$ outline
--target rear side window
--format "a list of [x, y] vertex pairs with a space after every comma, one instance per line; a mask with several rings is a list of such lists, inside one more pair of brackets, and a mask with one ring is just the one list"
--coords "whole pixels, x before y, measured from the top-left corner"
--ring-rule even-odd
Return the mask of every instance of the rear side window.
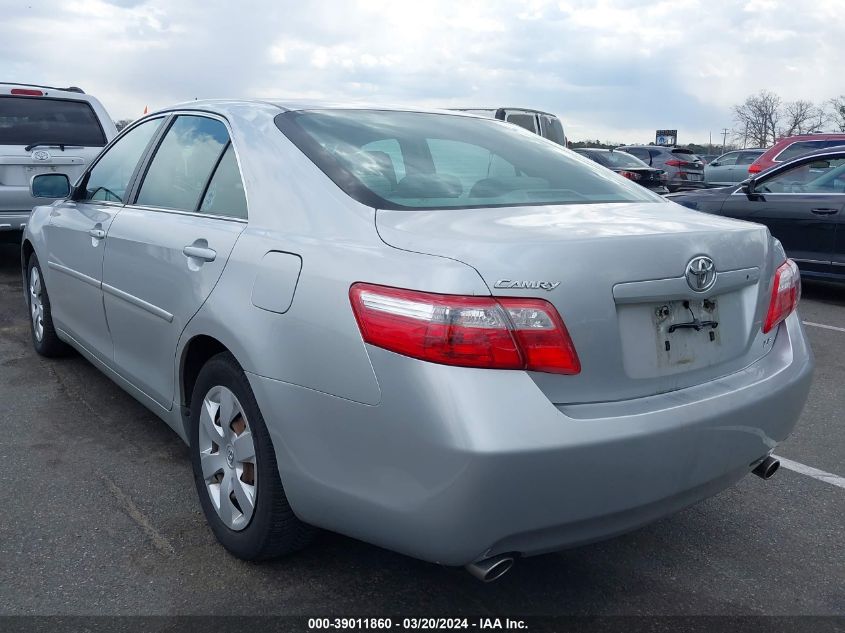
[[793, 143], [780, 152], [773, 160], [780, 162], [786, 161], [805, 153], [818, 149], [822, 149], [836, 146], [845, 145], [845, 139], [833, 140], [821, 140], [801, 141]]
[[0, 145], [27, 145], [37, 143], [94, 147], [103, 147], [106, 143], [105, 134], [92, 108], [87, 102], [33, 97], [1, 96], [0, 101]]
[[82, 196], [83, 200], [105, 201], [121, 203], [126, 202], [125, 198], [130, 181], [142, 155], [164, 119], [158, 118], [146, 121], [131, 129], [118, 139], [99, 159], [85, 178]]
[[762, 152], [742, 152], [739, 157], [736, 164], [739, 165], [750, 165], [758, 158], [762, 155]]
[[189, 211], [196, 211], [212, 174], [229, 142], [228, 132], [224, 124], [218, 120], [199, 116], [182, 115], [177, 117], [163, 138], [147, 170], [136, 201], [138, 205]]
[[548, 139], [561, 145], [565, 145], [565, 137], [562, 125], [558, 118], [547, 115], [540, 115], [543, 129], [543, 136]]
[[536, 117], [532, 114], [514, 113], [512, 114], [507, 114], [506, 119], [507, 122], [517, 125], [537, 134]]
[[220, 161], [208, 186], [199, 209], [201, 213], [247, 219], [247, 207], [243, 183], [232, 145], [230, 142]]

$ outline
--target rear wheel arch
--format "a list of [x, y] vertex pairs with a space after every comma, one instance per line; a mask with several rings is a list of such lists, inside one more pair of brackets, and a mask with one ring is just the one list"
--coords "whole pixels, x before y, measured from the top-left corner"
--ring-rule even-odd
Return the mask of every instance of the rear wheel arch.
[[234, 356], [229, 348], [215, 337], [202, 334], [193, 337], [186, 343], [182, 353], [179, 376], [180, 380], [180, 403], [186, 407], [190, 406], [194, 388], [201, 369], [211, 358], [222, 353], [228, 353]]

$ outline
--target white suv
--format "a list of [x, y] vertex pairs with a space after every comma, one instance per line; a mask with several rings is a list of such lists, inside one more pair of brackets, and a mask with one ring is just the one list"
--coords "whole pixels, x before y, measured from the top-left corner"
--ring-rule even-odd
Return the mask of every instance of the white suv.
[[0, 83], [0, 240], [11, 239], [17, 241], [33, 207], [51, 201], [30, 196], [30, 180], [37, 174], [56, 172], [67, 174], [73, 182], [100, 151], [117, 133], [115, 125], [100, 102], [78, 88], [60, 88], [22, 84]]

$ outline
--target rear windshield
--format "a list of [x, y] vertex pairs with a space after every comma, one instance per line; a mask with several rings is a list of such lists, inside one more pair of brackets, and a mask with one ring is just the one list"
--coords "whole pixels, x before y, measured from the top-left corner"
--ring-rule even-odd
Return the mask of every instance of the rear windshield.
[[680, 159], [691, 162], [700, 161], [701, 159], [694, 153], [690, 150], [686, 149], [673, 149], [671, 154], [680, 155]]
[[618, 202], [662, 202], [663, 198], [592, 163], [586, 163], [567, 150], [534, 134], [496, 120], [445, 114], [366, 110], [318, 110], [284, 113], [276, 116], [276, 123], [283, 133], [348, 195], [369, 206], [387, 209], [427, 209]]
[[66, 145], [103, 147], [106, 143], [105, 136], [96, 116], [88, 103], [80, 101], [27, 97], [1, 96], [0, 101], [0, 145], [27, 145], [37, 143], [57, 145]]
[[595, 157], [598, 162], [612, 169], [633, 168], [646, 168], [650, 167], [646, 163], [626, 152], [620, 151], [607, 151], [603, 152], [594, 152], [590, 155]]
[[824, 140], [804, 141], [794, 142], [777, 155], [774, 161], [785, 161], [811, 151], [843, 145], [845, 145], [845, 138], [837, 140]]

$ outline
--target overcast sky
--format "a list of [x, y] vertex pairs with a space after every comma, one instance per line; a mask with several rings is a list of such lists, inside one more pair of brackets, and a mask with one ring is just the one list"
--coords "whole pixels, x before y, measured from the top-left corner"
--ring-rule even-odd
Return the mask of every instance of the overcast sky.
[[114, 119], [136, 118], [147, 105], [152, 109], [199, 97], [296, 97], [465, 107], [511, 105], [544, 109], [560, 115], [569, 138], [633, 142], [653, 140], [655, 128], [679, 128], [679, 142], [707, 142], [710, 131], [715, 142], [722, 127], [731, 126], [730, 106], [764, 87], [788, 100], [801, 98], [821, 101], [845, 92], [845, 0], [413, 0], [259, 0], [0, 0], [0, 80], [78, 86], [100, 98]]

